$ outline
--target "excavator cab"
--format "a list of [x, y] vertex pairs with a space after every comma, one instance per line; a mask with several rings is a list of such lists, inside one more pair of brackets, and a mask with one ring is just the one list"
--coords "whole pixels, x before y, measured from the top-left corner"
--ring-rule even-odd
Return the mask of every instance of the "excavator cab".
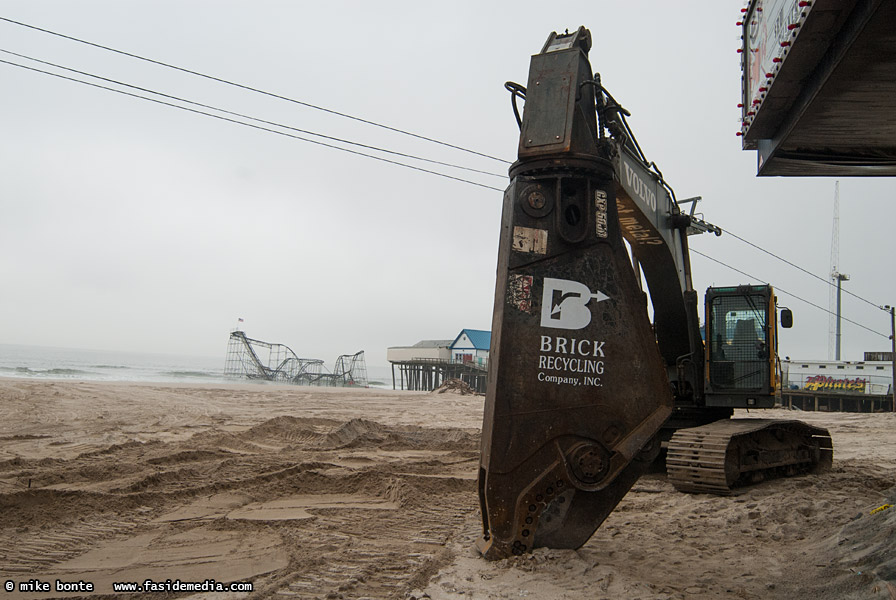
[[[746, 418], [732, 419], [722, 418], [701, 426], [678, 429], [666, 445], [666, 469], [669, 480], [680, 492], [730, 494], [734, 488], [774, 477], [827, 471], [832, 465], [832, 443], [828, 430], [793, 420]], [[773, 288], [767, 285], [708, 288], [705, 298], [705, 322], [706, 326], [704, 399], [706, 412], [739, 408], [774, 408], [777, 382], [777, 307]], [[789, 309], [781, 308], [782, 327], [792, 327], [792, 315]]]
[[775, 297], [772, 288], [766, 285], [743, 285], [745, 286], [708, 288], [705, 296], [706, 348], [706, 405], [716, 407], [745, 408], [765, 408], [774, 406], [776, 383], [776, 353], [777, 349]]

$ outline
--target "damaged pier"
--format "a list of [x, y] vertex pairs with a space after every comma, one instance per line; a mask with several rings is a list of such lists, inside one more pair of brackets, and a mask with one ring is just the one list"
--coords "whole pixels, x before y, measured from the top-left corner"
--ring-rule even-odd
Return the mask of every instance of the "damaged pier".
[[244, 331], [234, 330], [230, 335], [224, 375], [231, 377], [264, 380], [300, 385], [346, 387], [369, 387], [366, 363], [363, 350], [353, 354], [339, 355], [332, 371], [328, 370], [321, 359], [307, 358], [300, 358], [286, 345], [257, 340], [247, 337]]

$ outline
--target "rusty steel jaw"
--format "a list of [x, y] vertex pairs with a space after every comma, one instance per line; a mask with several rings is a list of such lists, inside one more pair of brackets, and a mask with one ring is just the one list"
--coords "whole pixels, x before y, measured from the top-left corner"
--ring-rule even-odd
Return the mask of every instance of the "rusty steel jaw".
[[498, 559], [539, 547], [576, 548], [584, 544], [651, 462], [658, 447], [654, 437], [671, 412], [672, 398], [666, 373], [646, 311], [646, 300], [638, 285], [619, 230], [611, 164], [595, 156], [519, 166], [505, 194], [498, 264], [488, 387], [485, 405], [479, 487], [484, 532], [478, 546], [485, 558]]

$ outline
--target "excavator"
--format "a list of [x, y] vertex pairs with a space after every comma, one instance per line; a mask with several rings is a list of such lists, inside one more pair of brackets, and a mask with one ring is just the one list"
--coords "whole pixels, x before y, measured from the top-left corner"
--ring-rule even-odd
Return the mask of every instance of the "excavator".
[[[504, 194], [487, 393], [484, 410], [478, 490], [484, 531], [476, 546], [486, 559], [502, 559], [541, 547], [576, 549], [586, 542], [642, 474], [663, 457], [668, 478], [679, 491], [730, 495], [737, 487], [773, 477], [828, 470], [832, 460], [832, 442], [827, 430], [793, 420], [733, 418], [734, 408], [773, 408], [780, 364], [777, 357], [777, 300], [768, 284], [708, 288], [704, 298], [704, 327], [699, 322], [697, 292], [693, 289], [687, 234], [722, 231], [690, 211], [684, 211], [659, 169], [645, 157], [625, 117], [631, 116], [604, 87], [590, 65], [591, 32], [581, 26], [576, 32], [552, 33], [540, 52], [532, 57], [527, 86], [507, 82], [520, 132], [517, 161], [509, 168], [510, 182]], [[780, 308], [781, 327], [792, 326], [792, 311]]]

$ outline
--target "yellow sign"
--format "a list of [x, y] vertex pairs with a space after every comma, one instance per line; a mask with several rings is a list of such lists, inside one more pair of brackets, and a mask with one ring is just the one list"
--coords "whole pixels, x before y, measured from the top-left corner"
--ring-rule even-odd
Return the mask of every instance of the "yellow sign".
[[866, 384], [866, 380], [858, 378], [852, 379], [846, 378], [836, 379], [821, 375], [817, 375], [806, 379], [805, 389], [812, 391], [847, 391], [864, 393]]

